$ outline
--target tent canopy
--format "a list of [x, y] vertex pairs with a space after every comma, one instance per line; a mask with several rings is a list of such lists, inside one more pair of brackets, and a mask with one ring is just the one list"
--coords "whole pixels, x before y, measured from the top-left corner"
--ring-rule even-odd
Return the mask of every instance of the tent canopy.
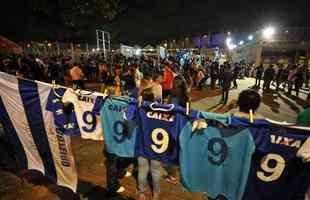
[[11, 53], [20, 54], [24, 51], [23, 50], [20, 46], [13, 42], [2, 36], [0, 36], [0, 52], [5, 53]]

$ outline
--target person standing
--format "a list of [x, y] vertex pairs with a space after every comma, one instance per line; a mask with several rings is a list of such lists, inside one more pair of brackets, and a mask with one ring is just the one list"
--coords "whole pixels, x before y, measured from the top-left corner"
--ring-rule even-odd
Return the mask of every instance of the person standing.
[[278, 71], [276, 75], [276, 91], [279, 91], [279, 88], [283, 81], [283, 79], [282, 81], [284, 71], [283, 66], [284, 65], [279, 65], [279, 67]]
[[[186, 108], [187, 103], [190, 103], [189, 89], [187, 83], [185, 79], [182, 75], [179, 75], [175, 77], [173, 81], [173, 85], [171, 93], [171, 97], [167, 103], [174, 104], [175, 106], [179, 106], [185, 108]], [[164, 176], [165, 180], [170, 183], [173, 184], [177, 184], [178, 180], [177, 179], [177, 174], [178, 168], [174, 166], [170, 165], [164, 165], [164, 169], [166, 170], [167, 174], [168, 175]]]
[[264, 69], [262, 64], [260, 64], [256, 69], [256, 74], [255, 87], [261, 88], [260, 87], [261, 82], [263, 75]]
[[233, 76], [230, 70], [230, 66], [228, 65], [227, 64], [224, 68], [222, 84], [222, 97], [221, 102], [226, 105], [228, 101], [230, 86], [231, 88], [231, 84], [233, 77]]
[[174, 74], [171, 68], [168, 63], [165, 63], [165, 66], [163, 80], [163, 97], [164, 99], [170, 96], [173, 85]]
[[75, 62], [73, 66], [70, 70], [70, 74], [72, 81], [74, 90], [75, 89], [81, 89], [85, 90], [85, 87], [83, 79], [84, 79], [84, 75], [81, 69], [79, 64], [76, 63]]
[[240, 67], [238, 63], [236, 63], [234, 68], [232, 76], [233, 80], [234, 88], [237, 89], [238, 87], [237, 80], [239, 76], [240, 71]]
[[211, 84], [211, 89], [215, 89], [216, 81], [218, 77], [219, 71], [218, 64], [219, 63], [215, 62], [210, 66], [210, 70]]
[[162, 84], [161, 86], [162, 77], [160, 75], [156, 74], [153, 77], [153, 87], [152, 85], [154, 95], [155, 97], [155, 101], [159, 102], [160, 103], [161, 103], [163, 98], [162, 95]]
[[291, 95], [291, 93], [293, 86], [295, 79], [294, 81], [297, 67], [295, 66], [293, 66], [289, 68], [288, 79], [288, 95]]
[[271, 63], [268, 68], [265, 70], [264, 75], [264, 81], [263, 90], [270, 90], [270, 86], [271, 82], [274, 78], [275, 74], [275, 69], [274, 71], [273, 66]]
[[204, 71], [202, 67], [200, 66], [198, 70], [197, 77], [198, 89], [201, 90], [202, 90], [202, 88], [206, 81], [208, 77], [206, 76]]
[[298, 67], [298, 68], [296, 72], [294, 80], [295, 88], [296, 95], [298, 98], [299, 94], [299, 91], [303, 84], [303, 71], [302, 67]]
[[[146, 200], [147, 198], [145, 192], [148, 182], [148, 175], [150, 172], [152, 179], [152, 186], [153, 191], [152, 200], [159, 200], [160, 190], [160, 173], [161, 165], [160, 161], [156, 160], [151, 160], [146, 158], [142, 156], [139, 156], [138, 159], [138, 200]], [[141, 96], [143, 100], [143, 101], [147, 101], [154, 102], [155, 98], [151, 88], [146, 88], [141, 92]]]

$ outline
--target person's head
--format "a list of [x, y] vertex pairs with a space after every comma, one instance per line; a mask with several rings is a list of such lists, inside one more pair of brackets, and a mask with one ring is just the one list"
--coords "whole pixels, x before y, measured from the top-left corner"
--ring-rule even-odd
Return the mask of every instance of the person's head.
[[189, 101], [188, 88], [186, 81], [183, 76], [179, 75], [175, 77], [173, 81], [172, 96], [172, 97], [177, 99], [177, 100], [180, 104], [180, 106], [185, 107], [186, 107], [186, 103]]
[[155, 101], [155, 97], [153, 92], [152, 89], [153, 88], [148, 88], [144, 89], [141, 93], [142, 98], [144, 101], [148, 101], [153, 102]]
[[156, 74], [154, 75], [153, 76], [153, 82], [158, 83], [160, 84], [162, 80], [162, 79], [161, 75], [157, 74]]
[[229, 65], [225, 65], [224, 68], [224, 72], [229, 72], [230, 70], [230, 66]]
[[259, 107], [261, 102], [261, 98], [258, 92], [254, 90], [250, 89], [246, 90], [245, 90], [240, 93], [239, 96], [237, 104], [240, 112], [249, 113], [251, 109], [254, 113]]

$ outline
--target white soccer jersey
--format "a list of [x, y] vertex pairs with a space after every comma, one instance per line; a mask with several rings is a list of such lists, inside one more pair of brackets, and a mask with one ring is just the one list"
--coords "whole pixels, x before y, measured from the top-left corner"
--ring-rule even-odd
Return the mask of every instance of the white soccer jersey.
[[76, 117], [77, 123], [80, 133], [80, 134], [83, 139], [102, 140], [103, 140], [103, 132], [100, 121], [100, 117], [95, 115], [92, 111], [95, 103], [95, 101], [98, 96], [102, 96], [102, 94], [96, 92], [92, 92], [81, 90], [79, 90], [67, 89], [62, 99], [63, 103], [72, 103], [74, 106], [74, 110]]

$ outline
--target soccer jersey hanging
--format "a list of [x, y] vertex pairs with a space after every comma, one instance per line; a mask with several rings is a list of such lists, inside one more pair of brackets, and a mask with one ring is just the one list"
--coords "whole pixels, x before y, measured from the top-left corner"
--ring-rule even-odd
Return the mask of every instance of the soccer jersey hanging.
[[248, 129], [244, 128], [232, 128], [223, 124], [230, 124], [230, 116], [202, 112], [199, 116], [206, 120], [209, 126], [205, 129], [199, 130], [195, 133], [187, 132], [182, 132], [180, 139], [180, 160], [181, 182], [186, 189], [192, 192], [205, 192], [209, 199], [224, 200], [241, 200], [246, 184], [249, 172], [251, 161], [251, 157], [255, 149], [255, 145]]
[[102, 129], [99, 116], [94, 115], [92, 111], [94, 107], [95, 101], [98, 96], [102, 96], [100, 93], [84, 91], [82, 90], [77, 90], [67, 89], [67, 90], [64, 94], [62, 101], [65, 103], [72, 103], [74, 107], [74, 111], [75, 113], [78, 126], [78, 130], [82, 138], [86, 139], [99, 140], [103, 140], [103, 136]]
[[188, 117], [185, 113], [185, 111], [183, 108], [174, 106], [173, 104], [167, 105], [163, 105], [155, 103], [144, 102], [141, 107], [131, 106], [127, 113], [128, 120], [135, 120], [138, 125], [135, 155], [144, 157], [153, 160], [158, 160], [168, 164], [178, 164], [179, 152], [179, 136], [184, 128], [185, 128], [191, 131], [191, 122], [197, 117], [197, 113], [193, 110]]
[[247, 119], [234, 118], [232, 121], [232, 125], [237, 126], [248, 126], [256, 144], [256, 150], [252, 160], [251, 169], [246, 190], [244, 196], [243, 200], [272, 200], [276, 199], [287, 200], [303, 200], [305, 196], [305, 193], [310, 182], [310, 164], [303, 162], [309, 159], [304, 157], [307, 156], [307, 150], [309, 142], [310, 128], [287, 126], [279, 124], [271, 123], [265, 120], [258, 120], [253, 124], [249, 123]]
[[93, 112], [98, 115], [100, 114], [102, 125], [104, 132], [104, 141], [107, 152], [112, 153], [118, 156], [123, 157], [134, 157], [135, 143], [136, 139], [135, 128], [135, 124], [127, 123], [124, 118], [124, 115], [127, 110], [129, 105], [134, 103], [133, 99], [125, 97], [108, 97], [106, 98], [98, 97], [95, 104]]

